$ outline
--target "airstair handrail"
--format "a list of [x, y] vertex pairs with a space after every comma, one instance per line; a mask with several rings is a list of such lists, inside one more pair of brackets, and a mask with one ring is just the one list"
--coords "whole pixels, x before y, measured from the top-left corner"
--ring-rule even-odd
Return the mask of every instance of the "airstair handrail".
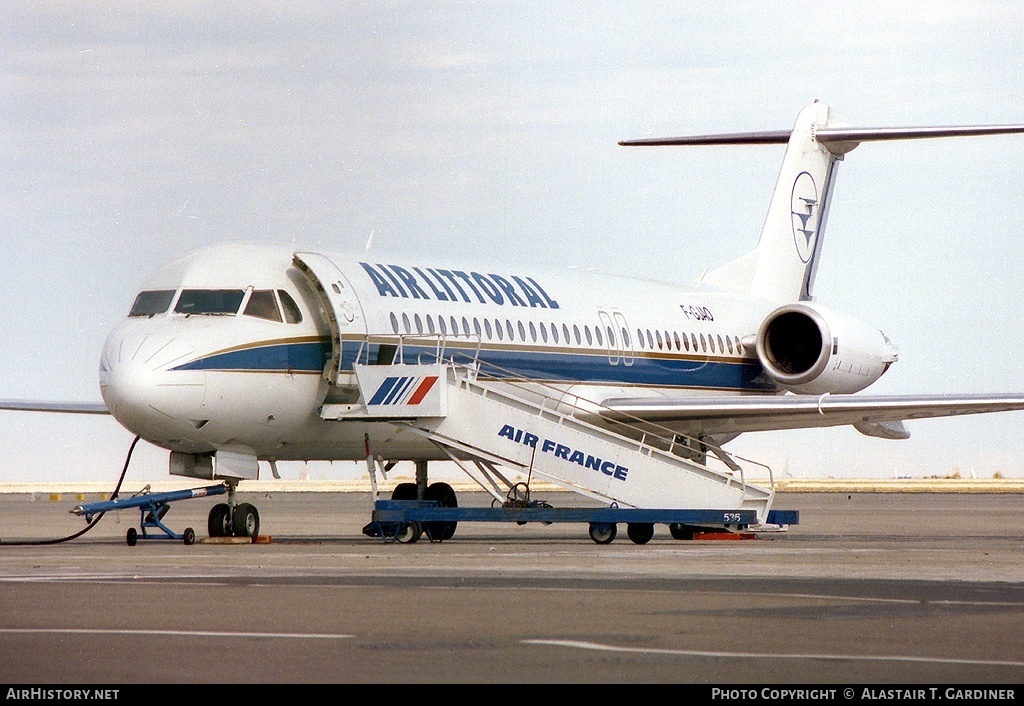
[[[693, 461], [696, 455], [707, 457], [708, 452], [733, 473], [738, 470], [740, 483], [745, 490], [747, 486], [744, 464], [754, 465], [767, 470], [770, 488], [774, 488], [774, 473], [769, 465], [728, 452], [720, 446], [703, 439], [695, 438], [631, 414], [617, 410], [540, 380], [531, 380], [526, 384], [516, 372], [479, 359], [483, 339], [477, 335], [451, 337], [441, 333], [397, 334], [398, 344], [394, 362], [404, 364], [406, 342], [419, 341], [433, 345], [434, 351], [420, 351], [416, 356], [416, 364], [423, 365], [439, 364], [452, 366], [457, 378], [461, 377], [468, 384], [475, 384], [486, 392], [487, 388], [479, 384], [478, 377], [484, 376], [540, 399], [537, 404], [542, 412], [546, 410], [590, 424], [583, 414], [596, 414], [613, 429], [624, 428], [632, 432], [632, 437], [642, 447]], [[476, 347], [472, 355], [448, 347], [449, 338], [468, 340], [476, 339]], [[363, 347], [373, 343], [394, 342], [397, 336], [392, 334], [384, 336], [365, 335], [356, 360], [362, 356]], [[569, 412], [557, 412], [544, 404], [551, 399], [559, 406], [568, 407]]]

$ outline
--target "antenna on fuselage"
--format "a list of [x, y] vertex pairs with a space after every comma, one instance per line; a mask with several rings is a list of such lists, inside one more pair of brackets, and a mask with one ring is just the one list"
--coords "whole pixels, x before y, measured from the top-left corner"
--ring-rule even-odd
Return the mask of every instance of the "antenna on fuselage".
[[372, 246], [375, 232], [375, 229], [372, 229], [365, 246], [365, 252], [369, 252]]

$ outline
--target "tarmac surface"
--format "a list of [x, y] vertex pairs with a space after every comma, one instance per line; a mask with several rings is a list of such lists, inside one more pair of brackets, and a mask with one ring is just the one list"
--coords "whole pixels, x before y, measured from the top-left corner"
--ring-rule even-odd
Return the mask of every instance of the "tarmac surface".
[[[68, 542], [48, 545], [17, 544], [77, 533], [86, 523], [67, 511], [83, 500], [64, 493], [58, 501], [44, 494], [0, 494], [0, 684], [511, 683], [833, 684], [1020, 684], [1024, 678], [1024, 506], [1019, 494], [885, 493], [778, 493], [774, 508], [800, 511], [802, 521], [784, 534], [762, 534], [752, 541], [673, 540], [662, 525], [648, 545], [631, 544], [621, 526], [617, 541], [603, 546], [590, 541], [585, 524], [527, 525], [462, 522], [450, 541], [399, 544], [361, 535], [373, 505], [369, 493], [241, 492], [238, 498], [259, 508], [264, 543], [228, 544], [145, 541], [127, 547], [124, 534], [140, 520], [137, 509], [106, 514], [88, 534]], [[176, 502], [164, 520], [177, 533], [190, 526], [204, 539], [208, 509], [222, 497]], [[558, 507], [580, 506], [578, 495], [537, 494]], [[460, 506], [488, 505], [482, 493], [459, 493]]]

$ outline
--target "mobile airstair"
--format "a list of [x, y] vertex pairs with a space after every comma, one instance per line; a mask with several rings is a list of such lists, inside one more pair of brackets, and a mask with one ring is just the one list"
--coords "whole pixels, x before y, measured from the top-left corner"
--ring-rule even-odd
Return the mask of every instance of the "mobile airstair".
[[[773, 489], [749, 483], [739, 462], [719, 447], [638, 421], [624, 423], [602, 416], [600, 405], [542, 384], [513, 382], [496, 370], [484, 372], [476, 359], [465, 365], [443, 360], [425, 364], [353, 365], [362, 403], [322, 406], [321, 417], [331, 420], [368, 419], [401, 425], [431, 441], [502, 505], [487, 509], [446, 508], [421, 500], [376, 500], [374, 519], [396, 532], [409, 523], [448, 521], [590, 522], [592, 538], [602, 543], [617, 522], [630, 523], [632, 540], [646, 536], [646, 525], [722, 527], [726, 529], [771, 528], [797, 523], [796, 513], [772, 513]], [[515, 474], [547, 480], [607, 505], [603, 508], [560, 510], [529, 503], [529, 486], [511, 481]]]

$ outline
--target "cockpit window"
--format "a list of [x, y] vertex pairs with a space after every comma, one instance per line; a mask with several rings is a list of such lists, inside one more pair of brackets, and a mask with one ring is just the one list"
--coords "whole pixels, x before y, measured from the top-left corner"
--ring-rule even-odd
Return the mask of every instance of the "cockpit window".
[[301, 311], [292, 297], [285, 290], [278, 290], [282, 306], [284, 310], [285, 320], [289, 323], [298, 323], [302, 321]]
[[175, 294], [175, 290], [159, 290], [157, 291], [144, 291], [138, 294], [129, 313], [129, 317], [136, 317], [151, 316], [166, 312], [169, 308]]
[[244, 295], [244, 290], [191, 290], [187, 289], [182, 291], [174, 311], [181, 314], [209, 314], [232, 315], [237, 313]]
[[243, 313], [246, 315], [277, 322], [282, 322], [281, 314], [277, 305], [273, 290], [254, 290], [250, 296], [249, 300]]

